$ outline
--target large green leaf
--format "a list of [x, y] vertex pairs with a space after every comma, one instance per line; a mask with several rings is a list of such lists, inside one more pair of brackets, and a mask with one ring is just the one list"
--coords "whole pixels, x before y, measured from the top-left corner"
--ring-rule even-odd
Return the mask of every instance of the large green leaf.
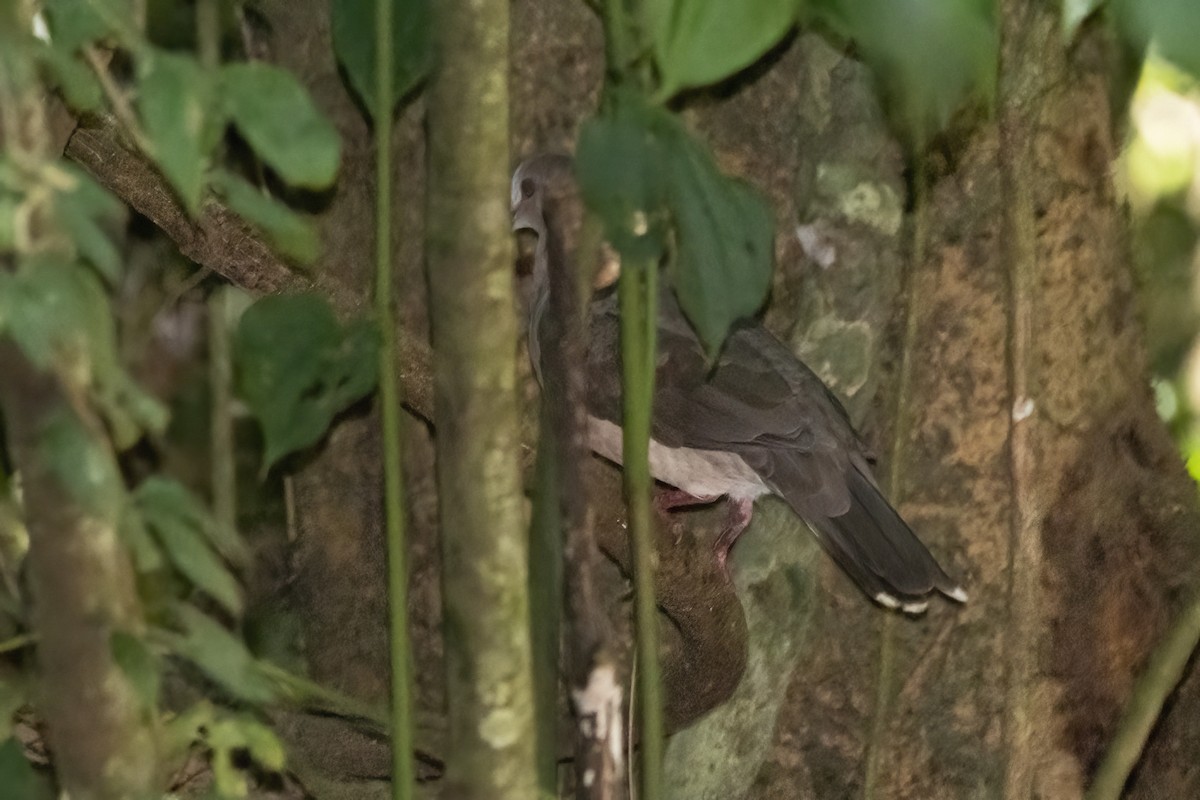
[[62, 164], [54, 168], [55, 190], [55, 212], [61, 225], [70, 236], [77, 251], [111, 284], [119, 280], [121, 269], [121, 258], [106, 227], [114, 227], [124, 217], [125, 207], [111, 194], [86, 173], [72, 165]]
[[577, 171], [583, 195], [590, 208], [603, 219], [609, 240], [627, 257], [656, 259], [663, 251], [667, 219], [675, 226], [676, 243], [670, 265], [672, 283], [684, 312], [710, 353], [716, 353], [734, 321], [754, 314], [764, 302], [770, 283], [774, 244], [772, 213], [764, 199], [746, 185], [721, 174], [707, 149], [693, 138], [676, 118], [659, 108], [650, 107], [634, 95], [618, 94], [611, 98], [603, 116], [586, 124], [580, 138]]
[[217, 142], [214, 133], [222, 127], [220, 115], [215, 112], [210, 75], [202, 68], [194, 57], [149, 48], [139, 61], [139, 84], [138, 107], [145, 131], [150, 141], [153, 157], [190, 213], [194, 215], [199, 209], [211, 147]]
[[662, 81], [663, 94], [672, 95], [684, 88], [708, 85], [726, 78], [751, 65], [781, 39], [794, 24], [799, 4], [798, 0], [644, 0], [644, 21], [652, 42]]
[[990, 98], [995, 86], [999, 41], [994, 0], [857, 0], [853, 2], [822, 2], [810, 3], [809, 13], [857, 43], [862, 55], [895, 99], [902, 120], [918, 141], [944, 128], [950, 117], [971, 93]]
[[1124, 35], [1140, 47], [1152, 43], [1158, 55], [1191, 73], [1195, 77], [1200, 78], [1200, 49], [1197, 45], [1197, 34], [1200, 30], [1200, 4], [1193, 0], [1118, 0], [1113, 4], [1119, 26]]
[[56, 48], [69, 53], [92, 41], [105, 38], [123, 25], [129, 26], [134, 18], [133, 0], [44, 0], [43, 4], [53, 44]]
[[218, 170], [211, 175], [214, 187], [232, 209], [265, 234], [273, 246], [279, 253], [305, 266], [314, 262], [319, 254], [319, 243], [315, 229], [307, 220], [280, 201], [260, 191], [241, 178], [224, 170]]
[[13, 736], [0, 744], [0, 785], [3, 791], [2, 796], [7, 800], [50, 800], [55, 796], [49, 781], [37, 773], [24, 756], [21, 742]]
[[205, 530], [217, 527], [199, 503], [177, 482], [156, 476], [145, 480], [134, 493], [135, 502], [143, 518], [172, 564], [195, 586], [216, 600], [232, 614], [239, 615], [242, 609], [241, 590], [235, 577], [213, 548], [210, 535]]
[[668, 162], [671, 205], [678, 232], [678, 250], [670, 265], [681, 308], [712, 355], [718, 350], [733, 322], [758, 312], [770, 287], [774, 243], [772, 211], [764, 199], [747, 185], [721, 175], [708, 152], [679, 128]]
[[229, 115], [241, 133], [262, 160], [279, 174], [284, 181], [295, 186], [316, 189], [328, 188], [336, 176], [340, 155], [340, 140], [335, 129], [313, 104], [306, 91], [290, 73], [277, 67], [260, 62], [228, 64], [221, 69], [221, 95], [227, 105]]
[[637, 260], [658, 259], [665, 248], [667, 229], [667, 176], [664, 166], [666, 157], [661, 139], [654, 134], [652, 116], [658, 112], [646, 108], [631, 98], [618, 97], [609, 114], [589, 120], [581, 130], [576, 157], [576, 170], [582, 196], [587, 204], [603, 221], [607, 238], [623, 256]]
[[[379, 117], [380, 111], [376, 106], [376, 49], [375, 0], [340, 0], [331, 4], [331, 24], [334, 50], [351, 86], [373, 117]], [[392, 61], [392, 93], [388, 113], [426, 77], [432, 60], [432, 41], [430, 0], [393, 0], [391, 41]]]
[[268, 296], [258, 301], [243, 314], [233, 343], [239, 392], [264, 430], [265, 448], [264, 467], [269, 467], [282, 456], [315, 443], [321, 437], [336, 414], [369, 393], [377, 381], [378, 341], [374, 328], [361, 320], [342, 328], [325, 298], [310, 294]]
[[175, 653], [192, 662], [237, 700], [262, 705], [274, 701], [278, 695], [274, 682], [262, 672], [257, 662], [241, 641], [220, 624], [192, 606], [180, 605], [175, 610], [184, 632], [182, 636], [167, 636]]
[[79, 60], [66, 51], [49, 46], [39, 46], [36, 51], [45, 71], [49, 74], [50, 83], [59, 88], [68, 105], [77, 111], [98, 112], [103, 108], [103, 96], [101, 86], [92, 71]]

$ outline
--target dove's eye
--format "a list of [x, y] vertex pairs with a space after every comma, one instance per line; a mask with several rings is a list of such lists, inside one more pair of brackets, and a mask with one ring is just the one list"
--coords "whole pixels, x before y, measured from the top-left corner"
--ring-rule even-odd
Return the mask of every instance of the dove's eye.
[[533, 181], [527, 178], [521, 181], [520, 187], [523, 198], [528, 198], [532, 197], [535, 191], [535, 185]]

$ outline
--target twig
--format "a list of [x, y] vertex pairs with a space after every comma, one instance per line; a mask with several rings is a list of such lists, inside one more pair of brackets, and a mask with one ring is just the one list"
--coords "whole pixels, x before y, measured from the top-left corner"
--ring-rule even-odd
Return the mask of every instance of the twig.
[[1151, 655], [1142, 675], [1138, 678], [1129, 702], [1086, 796], [1088, 800], [1115, 800], [1121, 796], [1129, 776], [1139, 760], [1150, 734], [1158, 720], [1165, 701], [1181, 680], [1186, 667], [1200, 640], [1200, 593], [1198, 593]]

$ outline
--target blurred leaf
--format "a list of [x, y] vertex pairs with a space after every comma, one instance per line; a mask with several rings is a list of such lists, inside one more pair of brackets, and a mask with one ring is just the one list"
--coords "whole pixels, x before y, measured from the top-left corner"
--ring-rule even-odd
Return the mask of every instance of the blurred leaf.
[[239, 615], [243, 607], [240, 588], [232, 573], [210, 545], [204, 529], [216, 527], [198, 502], [179, 484], [171, 480], [155, 476], [144, 481], [134, 492], [134, 499], [148, 527], [152, 530], [167, 556], [177, 569], [197, 587], [219, 602], [230, 614]]
[[[331, 22], [334, 51], [348, 78], [351, 86], [373, 118], [377, 118], [381, 111], [375, 107], [375, 71], [376, 49], [375, 0], [340, 0], [331, 4]], [[427, 75], [432, 59], [431, 0], [394, 0], [392, 14], [392, 93], [390, 113], [398, 102], [417, 86]]]
[[1062, 0], [1062, 26], [1065, 40], [1069, 42], [1073, 39], [1081, 24], [1101, 6], [1104, 0]]
[[96, 112], [103, 108], [103, 97], [100, 85], [92, 71], [85, 65], [65, 51], [51, 46], [39, 47], [38, 55], [50, 76], [50, 82], [60, 90], [68, 105], [76, 111]]
[[15, 738], [8, 738], [0, 747], [0, 782], [5, 800], [52, 800], [54, 793], [48, 781], [37, 773], [22, 753], [22, 744]]
[[733, 322], [758, 312], [770, 287], [774, 243], [772, 210], [763, 198], [749, 186], [721, 175], [708, 152], [679, 128], [675, 146], [668, 146], [672, 211], [679, 231], [677, 255], [669, 263], [681, 307], [711, 354], [715, 355]]
[[44, 0], [43, 6], [54, 46], [69, 54], [83, 45], [106, 37], [115, 30], [115, 24], [135, 19], [133, 0]]
[[256, 704], [271, 703], [277, 696], [274, 683], [258, 669], [258, 664], [242, 642], [217, 622], [189, 605], [178, 605], [176, 612], [184, 629], [184, 636], [171, 638], [175, 652], [193, 663], [209, 677], [238, 700]]
[[207, 740], [214, 749], [225, 749], [229, 750], [246, 749], [253, 760], [266, 769], [276, 772], [281, 771], [285, 763], [285, 754], [284, 749], [278, 738], [271, 729], [248, 714], [232, 714], [212, 725]]
[[152, 147], [151, 154], [191, 215], [195, 215], [199, 208], [210, 150], [216, 141], [213, 131], [224, 127], [214, 107], [210, 77], [194, 57], [149, 48], [138, 61], [139, 81], [138, 106], [144, 128]]
[[29, 687], [25, 676], [19, 673], [6, 672], [5, 680], [0, 680], [0, 741], [7, 741], [12, 734], [13, 726], [13, 718], [19, 708], [28, 702]]
[[161, 682], [161, 666], [158, 658], [140, 637], [124, 632], [118, 631], [113, 633], [110, 639], [110, 646], [114, 660], [134, 688], [142, 707], [143, 712], [152, 713], [157, 709]]
[[214, 187], [224, 198], [231, 208], [267, 236], [273, 247], [281, 254], [301, 264], [308, 265], [314, 262], [319, 254], [319, 243], [315, 229], [307, 220], [280, 201], [260, 191], [241, 178], [223, 170], [217, 170], [212, 176]]
[[1193, 77], [1200, 78], [1200, 49], [1197, 45], [1197, 34], [1200, 30], [1200, 4], [1193, 0], [1114, 0], [1113, 7], [1119, 28], [1124, 35], [1141, 48], [1153, 43], [1158, 55], [1191, 73]]
[[614, 94], [601, 117], [589, 122], [581, 132], [577, 170], [583, 197], [604, 222], [608, 238], [624, 255], [644, 259], [658, 259], [666, 239], [666, 219], [676, 227], [676, 252], [669, 265], [673, 284], [681, 307], [710, 353], [715, 353], [733, 322], [756, 312], [767, 297], [773, 260], [773, 218], [767, 202], [748, 186], [721, 174], [707, 149], [694, 139], [674, 116], [630, 94]]
[[796, 0], [647, 0], [643, 5], [646, 24], [662, 79], [663, 93], [669, 96], [684, 88], [708, 85], [729, 77], [753, 63], [775, 45], [794, 24], [799, 4]]
[[121, 258], [109, 234], [102, 225], [114, 226], [124, 217], [125, 206], [86, 173], [72, 165], [60, 164], [55, 167], [53, 177], [56, 190], [55, 209], [59, 221], [70, 236], [81, 256], [92, 264], [111, 285], [118, 280], [121, 272]]
[[125, 544], [130, 550], [133, 556], [135, 569], [140, 573], [151, 573], [163, 569], [166, 564], [160, 548], [150, 534], [140, 510], [132, 503], [127, 503], [121, 515], [118, 530]]
[[663, 143], [653, 132], [652, 116], [663, 112], [650, 110], [631, 97], [617, 96], [611, 106], [611, 113], [588, 120], [580, 134], [575, 165], [581, 192], [586, 203], [603, 221], [608, 241], [623, 255], [636, 260], [657, 260], [665, 249], [667, 230], [667, 179]]
[[313, 189], [322, 189], [332, 184], [338, 169], [340, 140], [334, 127], [317, 109], [302, 86], [288, 71], [263, 63], [230, 63], [221, 68], [221, 93], [233, 122], [261, 159], [291, 185]]
[[346, 329], [339, 325], [327, 300], [312, 294], [267, 296], [254, 304], [243, 314], [234, 341], [234, 357], [239, 392], [262, 427], [266, 446], [263, 468], [268, 468], [284, 455], [315, 443], [326, 430], [335, 415], [373, 390], [377, 379], [378, 341], [374, 328], [364, 321], [352, 322]]
[[821, 2], [810, 5], [810, 13], [859, 45], [862, 55], [888, 90], [897, 98], [901, 118], [918, 141], [940, 130], [972, 91], [990, 99], [995, 85], [999, 41], [995, 19], [994, 0], [858, 0], [844, 3]]
[[250, 554], [245, 542], [236, 530], [220, 523], [200, 500], [177, 481], [159, 476], [151, 476], [138, 487], [137, 495], [145, 504], [173, 513], [185, 524], [195, 529], [226, 559], [239, 566], [247, 566], [250, 561]]
[[51, 412], [44, 421], [39, 444], [40, 456], [49, 469], [72, 497], [90, 515], [115, 525], [119, 521], [120, 507], [124, 494], [124, 486], [113, 456], [106, 446], [108, 442], [87, 429], [74, 413], [64, 406]]

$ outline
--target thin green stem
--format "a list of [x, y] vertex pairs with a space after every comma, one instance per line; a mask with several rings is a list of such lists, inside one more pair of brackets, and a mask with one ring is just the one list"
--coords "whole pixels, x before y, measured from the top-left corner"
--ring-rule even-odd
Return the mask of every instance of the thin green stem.
[[658, 800], [662, 797], [664, 732], [660, 666], [658, 656], [657, 609], [654, 594], [654, 559], [653, 531], [650, 507], [651, 479], [648, 456], [651, 423], [656, 340], [657, 300], [657, 267], [655, 263], [626, 264], [618, 286], [621, 309], [621, 336], [623, 387], [623, 461], [635, 579], [635, 626], [637, 637], [637, 666], [641, 732], [641, 800]]
[[196, 7], [197, 44], [199, 61], [204, 68], [211, 72], [219, 66], [220, 56], [220, 6], [218, 0], [197, 0]]
[[388, 566], [391, 670], [392, 796], [396, 800], [409, 800], [413, 797], [415, 778], [407, 601], [407, 561], [400, 444], [400, 403], [396, 368], [396, 329], [392, 298], [391, 209], [392, 59], [392, 0], [376, 0], [375, 125], [376, 173], [376, 312], [381, 332], [380, 365], [380, 398], [383, 438], [384, 472], [384, 499], [388, 548]]
[[1166, 699], [1179, 683], [1189, 660], [1200, 642], [1200, 594], [1196, 595], [1152, 654], [1143, 672], [1138, 679], [1123, 717], [1086, 795], [1087, 800], [1114, 800], [1122, 796], [1126, 782], [1141, 756], [1146, 743], [1159, 717]]
[[209, 377], [211, 388], [211, 456], [213, 509], [215, 518], [220, 525], [228, 530], [236, 529], [236, 471], [233, 415], [232, 366], [228, 321], [230, 288], [222, 286], [216, 291], [209, 302]]

